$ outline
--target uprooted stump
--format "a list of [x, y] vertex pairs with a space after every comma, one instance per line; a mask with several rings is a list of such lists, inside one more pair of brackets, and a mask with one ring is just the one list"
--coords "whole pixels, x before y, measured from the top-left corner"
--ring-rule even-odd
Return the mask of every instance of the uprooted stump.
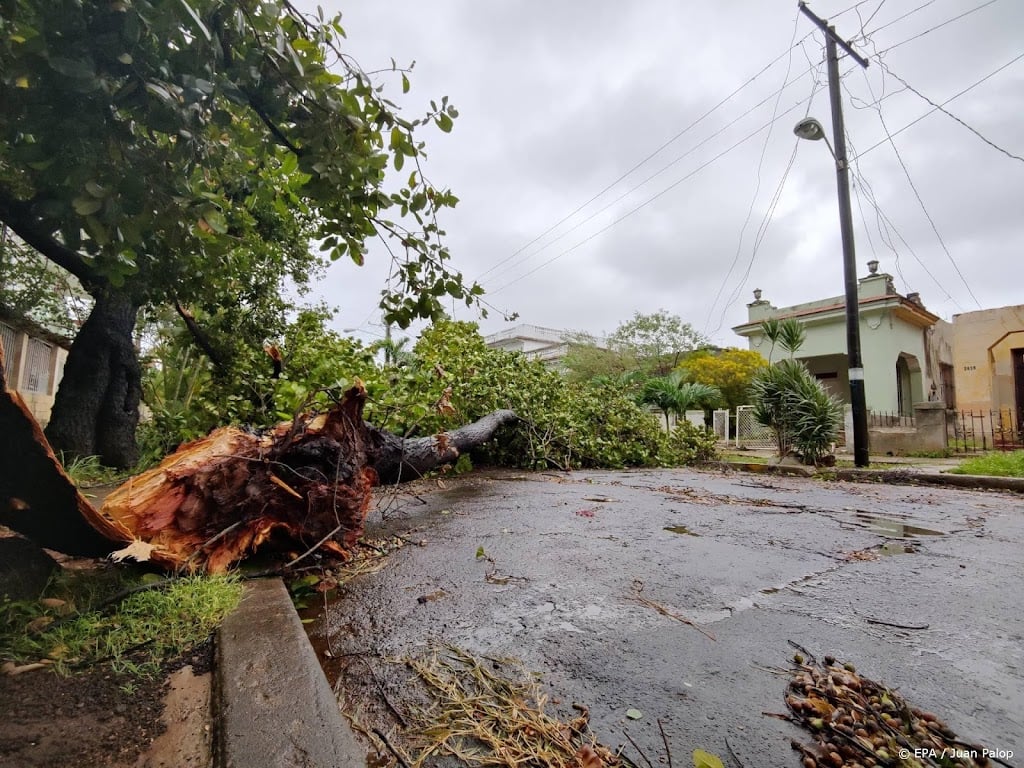
[[[407, 440], [372, 426], [361, 418], [367, 394], [360, 383], [346, 392], [341, 401], [325, 414], [302, 416], [260, 434], [229, 427], [221, 428], [181, 447], [158, 466], [126, 482], [109, 495], [99, 511], [77, 496], [75, 511], [112, 543], [103, 553], [128, 544], [118, 555], [151, 561], [167, 568], [219, 572], [261, 548], [276, 546], [288, 552], [307, 553], [315, 550], [346, 559], [362, 534], [374, 487], [381, 481], [394, 483], [417, 478], [427, 471], [456, 460], [462, 452], [491, 438], [502, 425], [517, 418], [512, 411], [497, 411], [466, 427], [428, 437]], [[55, 463], [54, 482], [70, 483]], [[25, 510], [39, 529], [39, 510]], [[38, 429], [33, 439], [45, 441]]]
[[123, 484], [106, 499], [100, 513], [120, 523], [152, 548], [150, 559], [169, 566], [220, 572], [258, 548], [275, 540], [344, 557], [360, 537], [377, 475], [366, 459], [367, 430], [361, 416], [366, 391], [359, 386], [348, 391], [342, 401], [324, 416], [299, 417], [260, 436], [227, 426], [181, 447], [158, 466]]

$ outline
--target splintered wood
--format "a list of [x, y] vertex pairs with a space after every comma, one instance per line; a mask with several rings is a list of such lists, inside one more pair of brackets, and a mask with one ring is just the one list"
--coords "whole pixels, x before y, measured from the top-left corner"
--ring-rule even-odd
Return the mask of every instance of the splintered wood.
[[316, 548], [346, 559], [361, 535], [378, 475], [366, 460], [367, 429], [361, 415], [367, 393], [357, 384], [327, 414], [299, 418], [260, 435], [224, 427], [182, 447], [155, 468], [129, 480], [107, 498], [100, 512], [152, 546], [149, 559], [167, 567], [220, 572], [258, 548], [274, 544], [291, 551]]

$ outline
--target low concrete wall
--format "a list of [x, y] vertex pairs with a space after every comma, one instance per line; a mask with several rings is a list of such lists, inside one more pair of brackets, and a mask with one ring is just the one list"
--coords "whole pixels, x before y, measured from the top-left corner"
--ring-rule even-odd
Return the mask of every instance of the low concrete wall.
[[947, 447], [947, 412], [944, 404], [937, 402], [922, 402], [914, 405], [914, 426], [886, 427], [869, 427], [869, 448], [871, 453], [897, 456], [925, 452], [943, 452]]

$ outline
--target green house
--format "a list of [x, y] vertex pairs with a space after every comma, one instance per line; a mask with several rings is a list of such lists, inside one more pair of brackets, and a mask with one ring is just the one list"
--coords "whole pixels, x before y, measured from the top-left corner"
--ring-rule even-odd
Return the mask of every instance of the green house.
[[[896, 292], [891, 275], [878, 272], [878, 261], [870, 261], [868, 275], [858, 280], [860, 331], [867, 406], [870, 411], [912, 416], [915, 403], [939, 401], [953, 408], [955, 399], [949, 325], [927, 310], [916, 293], [902, 295]], [[771, 318], [795, 318], [805, 326], [806, 340], [796, 355], [830, 391], [845, 402], [850, 403], [846, 337], [845, 297], [837, 296], [785, 307], [772, 306], [759, 289], [754, 291], [755, 300], [748, 305], [748, 321], [732, 329], [747, 340], [750, 348], [776, 360], [787, 353], [781, 349], [771, 350], [771, 343], [761, 331], [761, 323]]]

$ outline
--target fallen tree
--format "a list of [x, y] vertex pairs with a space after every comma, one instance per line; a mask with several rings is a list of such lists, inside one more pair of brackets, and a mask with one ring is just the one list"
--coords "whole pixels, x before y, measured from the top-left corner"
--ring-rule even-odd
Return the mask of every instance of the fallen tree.
[[511, 410], [497, 411], [457, 430], [408, 440], [370, 425], [361, 418], [367, 392], [358, 381], [327, 414], [301, 416], [261, 433], [226, 426], [181, 447], [158, 466], [123, 483], [96, 509], [71, 483], [18, 395], [4, 390], [0, 410], [0, 433], [17, 438], [6, 442], [0, 479], [0, 522], [45, 547], [76, 555], [99, 556], [123, 546], [118, 555], [150, 560], [168, 568], [220, 572], [259, 549], [271, 546], [298, 553], [318, 550], [345, 559], [361, 535], [375, 485], [410, 480], [457, 458], [465, 451], [492, 438], [501, 426], [517, 418]]

